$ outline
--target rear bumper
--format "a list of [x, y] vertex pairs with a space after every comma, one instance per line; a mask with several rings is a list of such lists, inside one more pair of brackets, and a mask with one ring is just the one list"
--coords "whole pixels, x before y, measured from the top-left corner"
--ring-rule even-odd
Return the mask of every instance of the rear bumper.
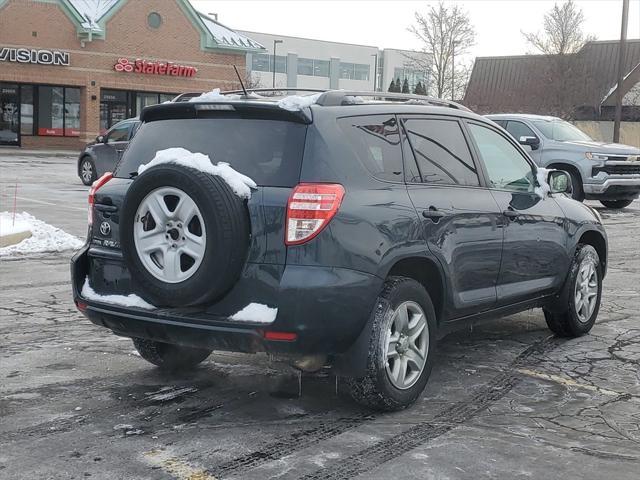
[[[81, 287], [91, 270], [91, 279], [96, 277], [96, 258], [88, 256], [89, 247], [84, 247], [71, 259], [71, 269], [74, 301], [89, 320], [96, 324], [110, 329], [118, 335], [145, 338], [164, 342], [222, 350], [243, 352], [314, 353], [336, 354], [346, 351], [356, 339], [366, 323], [384, 281], [374, 275], [343, 268], [292, 265], [280, 266], [261, 264], [248, 264], [241, 278], [225, 298], [212, 307], [196, 308], [146, 310], [94, 301], [81, 297]], [[251, 302], [263, 303], [279, 309], [276, 319], [272, 324], [253, 323], [232, 321], [229, 317]], [[292, 341], [266, 340], [266, 331], [296, 333], [296, 339]], [[128, 285], [130, 280], [124, 278], [123, 284]]]

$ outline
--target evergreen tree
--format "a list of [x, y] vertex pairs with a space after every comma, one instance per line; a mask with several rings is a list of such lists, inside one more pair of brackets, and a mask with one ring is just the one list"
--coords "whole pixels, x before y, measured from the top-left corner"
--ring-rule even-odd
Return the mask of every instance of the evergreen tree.
[[401, 92], [404, 93], [410, 93], [410, 90], [408, 80], [409, 79], [405, 78], [403, 84], [402, 82], [402, 87]]
[[420, 81], [415, 85], [413, 93], [419, 95], [423, 93], [421, 93], [422, 89], [422, 86]]
[[388, 89], [388, 92], [393, 92], [397, 91], [394, 89], [396, 88], [395, 84], [395, 80], [393, 79], [392, 79]]

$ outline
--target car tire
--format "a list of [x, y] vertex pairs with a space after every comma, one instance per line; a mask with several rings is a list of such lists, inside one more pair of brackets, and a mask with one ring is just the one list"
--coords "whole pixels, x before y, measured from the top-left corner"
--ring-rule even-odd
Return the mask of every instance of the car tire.
[[623, 200], [601, 200], [600, 203], [607, 208], [612, 209], [621, 209], [625, 208], [630, 205], [633, 201], [633, 199], [627, 199]]
[[88, 156], [84, 156], [81, 160], [79, 164], [78, 171], [80, 178], [83, 184], [90, 187], [97, 178], [97, 174], [95, 165], [92, 159]]
[[597, 251], [591, 245], [579, 244], [573, 258], [564, 290], [560, 296], [561, 303], [553, 309], [545, 308], [544, 313], [547, 325], [552, 332], [561, 337], [579, 337], [589, 332], [595, 323], [599, 311], [602, 291], [602, 268]]
[[[367, 407], [383, 411], [394, 411], [403, 409], [413, 404], [423, 391], [430, 375], [435, 354], [437, 325], [435, 311], [429, 295], [423, 286], [413, 279], [393, 276], [388, 278], [373, 310], [372, 329], [365, 377], [347, 378], [346, 382], [351, 396], [358, 403]], [[421, 362], [421, 368], [417, 368], [416, 360]], [[403, 321], [403, 311], [407, 314]]]
[[134, 347], [143, 359], [165, 370], [178, 370], [187, 369], [195, 366], [202, 362], [211, 354], [212, 350], [165, 343], [139, 338], [132, 338]]
[[[148, 169], [134, 180], [128, 190], [123, 203], [120, 225], [120, 239], [123, 256], [137, 293], [154, 305], [175, 307], [199, 305], [220, 298], [233, 286], [241, 274], [248, 252], [251, 233], [249, 215], [245, 200], [236, 195], [221, 177], [190, 168], [173, 164], [162, 164]], [[168, 189], [182, 196], [178, 200], [187, 199], [196, 207], [197, 215], [181, 220], [177, 202], [173, 211], [167, 202], [162, 209], [165, 216], [157, 222], [149, 220], [148, 215], [141, 216], [139, 208], [144, 201], [156, 192], [165, 203], [171, 195], [162, 193]], [[138, 248], [141, 241], [140, 229], [146, 230], [150, 223], [149, 231], [157, 229], [160, 236], [156, 243], [161, 247], [156, 257], [152, 257], [155, 253], [145, 256]], [[197, 255], [188, 254], [190, 240], [199, 234], [192, 229], [190, 220], [195, 222], [200, 235]], [[180, 227], [174, 240], [168, 236], [173, 236], [176, 227]], [[182, 265], [186, 254], [190, 265]], [[188, 267], [186, 273], [193, 268], [187, 277], [182, 267]], [[176, 274], [170, 279], [171, 269]]]
[[571, 197], [575, 200], [580, 202], [584, 201], [585, 197], [582, 180], [580, 175], [577, 171], [567, 170], [566, 173], [568, 173], [571, 178], [572, 184], [572, 192]]

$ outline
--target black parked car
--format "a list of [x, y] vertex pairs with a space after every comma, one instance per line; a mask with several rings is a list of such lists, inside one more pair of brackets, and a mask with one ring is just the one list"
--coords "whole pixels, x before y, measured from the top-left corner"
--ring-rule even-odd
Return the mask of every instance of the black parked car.
[[113, 126], [103, 135], [96, 136], [96, 141], [86, 145], [79, 155], [78, 164], [78, 175], [83, 183], [88, 186], [92, 184], [95, 180], [106, 172], [114, 170], [115, 166], [136, 130], [139, 124], [138, 118], [130, 118], [117, 123]]
[[[437, 337], [473, 322], [541, 306], [549, 328], [561, 337], [587, 334], [596, 321], [607, 263], [607, 238], [596, 211], [564, 195], [571, 190], [570, 177], [562, 171], [549, 172], [550, 193], [537, 178], [537, 168], [515, 140], [490, 121], [454, 103], [410, 95], [326, 91], [312, 105], [293, 112], [280, 107], [276, 100], [244, 97], [211, 103], [178, 101], [144, 109], [141, 126], [114, 173], [101, 178], [90, 191], [91, 223], [87, 243], [72, 259], [73, 294], [77, 307], [93, 322], [131, 339], [143, 358], [163, 368], [194, 367], [215, 349], [245, 352], [265, 351], [287, 359], [301, 369], [314, 370], [328, 364], [343, 378], [356, 401], [385, 411], [407, 407], [420, 395], [431, 372]], [[248, 199], [242, 198], [219, 176], [173, 163], [155, 165], [138, 174], [139, 165], [149, 163], [158, 151], [178, 147], [208, 155], [213, 163], [226, 162], [258, 183]], [[132, 292], [154, 305], [154, 310], [134, 299]]]

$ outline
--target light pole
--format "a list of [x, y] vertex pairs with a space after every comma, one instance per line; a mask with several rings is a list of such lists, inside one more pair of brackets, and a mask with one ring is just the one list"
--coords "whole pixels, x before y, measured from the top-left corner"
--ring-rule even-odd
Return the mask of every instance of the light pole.
[[378, 58], [378, 54], [376, 53], [377, 54], [373, 54], [370, 56], [374, 56], [375, 60], [374, 69], [374, 86], [373, 90], [374, 92], [377, 91], [377, 76]]
[[623, 6], [621, 28], [621, 33], [618, 56], [617, 88], [616, 97], [614, 119], [613, 142], [618, 144], [620, 133], [620, 125], [622, 113], [623, 88], [624, 74], [624, 62], [626, 42], [628, 18], [629, 0], [623, 0]]
[[277, 44], [282, 43], [284, 42], [281, 40], [274, 40], [273, 43], [273, 73], [272, 88], [275, 88], [276, 68], [276, 48]]

